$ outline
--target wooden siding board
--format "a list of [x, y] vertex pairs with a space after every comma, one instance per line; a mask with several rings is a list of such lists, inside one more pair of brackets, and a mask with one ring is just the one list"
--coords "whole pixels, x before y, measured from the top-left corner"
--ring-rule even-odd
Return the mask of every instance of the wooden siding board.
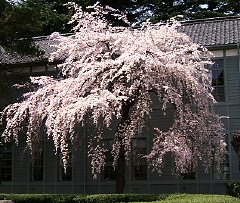
[[240, 82], [239, 65], [239, 61], [237, 56], [232, 56], [234, 57], [226, 57], [226, 73], [227, 81], [228, 95], [228, 99], [229, 103], [240, 103]]
[[230, 121], [231, 131], [239, 130], [240, 128], [240, 105], [230, 105], [229, 107], [229, 111]]

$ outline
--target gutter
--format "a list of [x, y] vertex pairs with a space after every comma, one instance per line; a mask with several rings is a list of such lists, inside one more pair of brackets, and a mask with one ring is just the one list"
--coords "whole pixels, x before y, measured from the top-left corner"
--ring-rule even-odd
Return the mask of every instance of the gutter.
[[232, 44], [218, 45], [202, 45], [205, 47], [209, 50], [212, 51], [222, 49], [236, 49], [236, 47], [239, 51], [239, 42]]

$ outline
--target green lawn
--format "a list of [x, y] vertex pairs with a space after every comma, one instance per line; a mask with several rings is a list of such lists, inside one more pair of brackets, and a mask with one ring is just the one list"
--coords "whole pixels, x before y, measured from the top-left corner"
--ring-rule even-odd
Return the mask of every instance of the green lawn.
[[238, 198], [233, 197], [225, 195], [212, 195], [194, 194], [172, 194], [174, 195], [170, 195], [164, 200], [155, 201], [155, 203], [240, 203], [240, 199]]

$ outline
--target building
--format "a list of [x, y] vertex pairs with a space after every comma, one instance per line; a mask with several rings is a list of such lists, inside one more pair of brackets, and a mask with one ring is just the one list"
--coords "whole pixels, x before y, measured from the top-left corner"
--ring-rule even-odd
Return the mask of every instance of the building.
[[[225, 193], [225, 183], [230, 180], [240, 180], [240, 172], [238, 168], [238, 159], [236, 154], [231, 145], [231, 138], [233, 132], [240, 129], [240, 42], [240, 17], [232, 17], [230, 18], [219, 18], [185, 22], [179, 29], [191, 37], [193, 41], [207, 47], [214, 55], [213, 59], [215, 62], [211, 68], [213, 77], [214, 95], [217, 100], [216, 109], [220, 114], [229, 116], [231, 118], [223, 120], [226, 128], [226, 138], [228, 145], [228, 155], [222, 167], [223, 173], [217, 173], [214, 163], [207, 174], [201, 167], [194, 173], [183, 174], [175, 175], [171, 173], [170, 167], [171, 163], [170, 158], [161, 176], [152, 172], [148, 169], [146, 161], [138, 158], [132, 158], [126, 168], [126, 183], [125, 192], [144, 193], [165, 193], [170, 192], [203, 193]], [[91, 175], [90, 168], [86, 153], [86, 147], [87, 127], [84, 131], [85, 136], [81, 141], [82, 149], [73, 152], [71, 165], [67, 168], [67, 172], [63, 174], [63, 168], [59, 159], [54, 153], [52, 143], [47, 141], [43, 143], [43, 150], [37, 155], [35, 160], [31, 161], [29, 153], [23, 150], [24, 146], [20, 142], [19, 146], [11, 145], [7, 146], [3, 153], [1, 175], [0, 193], [15, 193], [111, 193], [115, 192], [114, 172], [111, 165], [111, 157], [107, 155], [107, 165], [105, 171], [97, 180], [93, 180]], [[54, 64], [48, 64], [46, 58], [51, 49], [47, 43], [47, 38], [36, 38], [36, 42], [46, 53], [40, 57], [21, 57], [17, 55], [9, 55], [0, 51], [1, 68], [0, 107], [3, 108], [9, 102], [16, 101], [18, 90], [13, 91], [5, 88], [16, 82], [20, 83], [26, 81], [29, 75], [55, 74]], [[148, 148], [148, 140], [144, 136], [133, 141], [134, 153], [144, 153]], [[166, 125], [172, 119], [164, 117], [164, 121], [160, 115], [155, 115], [153, 122], [165, 122]], [[111, 145], [110, 137], [106, 141], [106, 145]], [[4, 86], [3, 81], [8, 85]], [[3, 72], [8, 73], [3, 75]]]

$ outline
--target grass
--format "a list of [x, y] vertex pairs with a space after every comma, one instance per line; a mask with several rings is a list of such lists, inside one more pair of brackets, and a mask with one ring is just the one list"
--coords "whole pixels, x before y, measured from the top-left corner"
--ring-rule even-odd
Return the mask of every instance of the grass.
[[157, 201], [154, 201], [154, 203], [240, 203], [240, 199], [231, 196], [225, 195], [213, 195], [195, 194], [171, 194], [173, 195], [169, 195], [166, 199]]

